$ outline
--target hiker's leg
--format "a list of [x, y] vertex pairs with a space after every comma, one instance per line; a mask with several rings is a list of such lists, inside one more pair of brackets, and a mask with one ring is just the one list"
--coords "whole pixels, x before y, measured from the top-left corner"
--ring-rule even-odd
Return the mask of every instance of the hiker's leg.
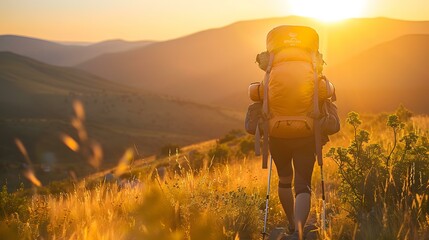
[[310, 203], [311, 199], [310, 193], [301, 193], [296, 196], [295, 207], [295, 229], [302, 232], [308, 217], [310, 211], [311, 201]]
[[270, 151], [274, 161], [278, 173], [279, 179], [279, 185], [278, 192], [280, 201], [284, 210], [289, 223], [288, 229], [294, 230], [295, 223], [294, 218], [294, 198], [292, 190], [292, 183], [293, 173], [291, 161], [292, 161], [292, 157], [291, 153], [285, 145], [285, 141], [283, 139], [279, 139], [272, 138], [270, 141]]
[[289, 225], [288, 228], [289, 231], [293, 231], [296, 229], [295, 226], [295, 222], [294, 205], [295, 207], [294, 200], [294, 196], [292, 190], [291, 181], [292, 183], [292, 176], [288, 176], [290, 177], [279, 177], [279, 184], [278, 193], [280, 201], [285, 212], [288, 220]]
[[295, 202], [295, 229], [301, 231], [304, 227], [306, 223], [310, 210], [311, 202], [311, 179], [315, 161], [314, 148], [314, 144], [308, 144], [308, 145], [295, 149], [293, 155], [294, 159], [293, 159], [295, 174], [295, 179], [294, 184], [296, 197]]

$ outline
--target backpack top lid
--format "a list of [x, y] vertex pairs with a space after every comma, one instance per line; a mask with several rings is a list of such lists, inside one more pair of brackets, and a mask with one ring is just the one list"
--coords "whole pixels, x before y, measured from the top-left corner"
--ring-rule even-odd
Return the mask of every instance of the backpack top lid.
[[275, 52], [281, 49], [289, 47], [296, 47], [310, 50], [311, 51], [317, 52], [319, 47], [319, 37], [316, 31], [309, 27], [303, 26], [299, 26], [283, 25], [273, 29], [268, 33], [267, 38], [267, 50], [270, 52]]

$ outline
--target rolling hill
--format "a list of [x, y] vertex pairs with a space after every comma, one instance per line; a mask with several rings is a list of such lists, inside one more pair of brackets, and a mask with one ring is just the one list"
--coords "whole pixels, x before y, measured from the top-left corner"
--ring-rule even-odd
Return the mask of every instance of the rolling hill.
[[328, 70], [327, 75], [335, 81], [339, 99], [341, 99], [339, 106], [348, 111], [350, 110], [371, 112], [390, 111], [394, 110], [399, 104], [403, 104], [412, 110], [419, 113], [429, 113], [429, 106], [427, 103], [427, 92], [429, 88], [429, 35], [406, 35], [374, 47]]
[[116, 39], [118, 40], [109, 40], [97, 43], [86, 45], [77, 45], [63, 44], [55, 42], [28, 37], [12, 35], [0, 35], [0, 51], [8, 51], [35, 59], [49, 64], [61, 66], [72, 66], [80, 63], [105, 53], [109, 53], [125, 51], [140, 47], [144, 47], [154, 42], [151, 41], [138, 41], [132, 42]]
[[[429, 34], [429, 22], [420, 22], [406, 21], [382, 18], [366, 19], [352, 19], [339, 23], [325, 26], [308, 19], [297, 17], [280, 18], [239, 22], [225, 27], [203, 31], [181, 38], [154, 44], [147, 47], [120, 53], [113, 53], [97, 57], [79, 65], [81, 69], [128, 85], [141, 87], [154, 92], [166, 94], [203, 103], [216, 104], [240, 109], [244, 109], [248, 101], [246, 92], [249, 82], [260, 81], [263, 77], [263, 72], [259, 70], [254, 61], [256, 54], [264, 50], [266, 33], [275, 26], [283, 24], [308, 25], [317, 29], [321, 37], [321, 50], [324, 54], [328, 64], [326, 68], [330, 72], [341, 71], [338, 67], [342, 62], [346, 61], [375, 46], [402, 36], [410, 34]], [[426, 71], [423, 63], [416, 63], [418, 71]], [[407, 76], [407, 72], [396, 72], [400, 75]], [[378, 81], [388, 81], [388, 79], [378, 79]], [[366, 66], [362, 66], [363, 72]]]
[[[24, 159], [18, 151], [14, 143], [15, 138], [21, 139], [28, 148], [32, 160], [38, 167], [44, 161], [46, 154], [56, 155], [56, 174], [41, 174], [47, 178], [63, 176], [67, 168], [80, 168], [84, 174], [92, 170], [81, 156], [68, 150], [60, 140], [60, 133], [66, 133], [77, 139], [78, 134], [70, 122], [74, 114], [72, 106], [74, 100], [79, 99], [83, 104], [86, 114], [84, 125], [90, 140], [99, 142], [104, 150], [104, 168], [116, 165], [125, 148], [134, 146], [142, 156], [159, 153], [160, 148], [168, 144], [177, 144], [181, 146], [219, 137], [231, 130], [242, 126], [242, 114], [232, 111], [183, 101], [169, 97], [164, 97], [137, 89], [132, 89], [72, 68], [58, 67], [46, 64], [8, 52], [0, 52], [0, 59], [0, 140], [0, 173], [9, 174], [20, 174], [20, 166]], [[0, 182], [4, 183], [4, 176], [0, 176]], [[14, 181], [20, 181], [15, 176]]]

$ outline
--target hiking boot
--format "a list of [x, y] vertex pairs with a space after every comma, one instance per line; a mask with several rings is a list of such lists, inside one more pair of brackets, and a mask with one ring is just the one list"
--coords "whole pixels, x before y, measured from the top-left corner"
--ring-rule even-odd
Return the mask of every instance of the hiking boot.
[[268, 240], [278, 240], [285, 235], [286, 229], [281, 227], [277, 227], [270, 232]]
[[280, 240], [285, 238], [285, 237], [290, 235], [294, 233], [295, 231], [295, 227], [290, 225], [285, 228], [281, 227], [277, 227], [271, 231], [269, 237], [270, 235], [269, 240]]
[[300, 240], [299, 237], [299, 233], [300, 232], [297, 231], [293, 232], [293, 233], [289, 235], [285, 235], [281, 238], [279, 239], [282, 240]]
[[290, 240], [301, 240], [299, 237], [299, 232], [297, 231], [295, 231], [291, 236]]
[[291, 225], [289, 225], [286, 229], [286, 233], [289, 235], [293, 234], [295, 231], [295, 227]]

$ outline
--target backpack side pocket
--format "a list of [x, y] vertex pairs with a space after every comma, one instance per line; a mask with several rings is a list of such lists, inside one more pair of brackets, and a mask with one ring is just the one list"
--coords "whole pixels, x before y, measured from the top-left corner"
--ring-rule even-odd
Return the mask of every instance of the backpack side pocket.
[[260, 102], [256, 102], [249, 105], [248, 108], [245, 120], [245, 131], [252, 135], [255, 135], [258, 124], [260, 124], [260, 120], [262, 119], [262, 103]]

